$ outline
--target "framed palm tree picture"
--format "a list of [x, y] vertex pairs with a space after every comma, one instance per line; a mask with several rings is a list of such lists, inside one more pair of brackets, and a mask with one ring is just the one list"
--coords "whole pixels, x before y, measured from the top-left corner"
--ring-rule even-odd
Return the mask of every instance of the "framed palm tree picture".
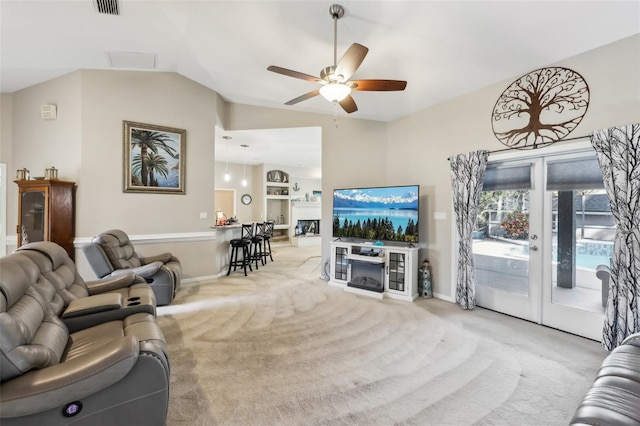
[[124, 192], [185, 194], [185, 174], [186, 130], [127, 121], [123, 121], [124, 157]]

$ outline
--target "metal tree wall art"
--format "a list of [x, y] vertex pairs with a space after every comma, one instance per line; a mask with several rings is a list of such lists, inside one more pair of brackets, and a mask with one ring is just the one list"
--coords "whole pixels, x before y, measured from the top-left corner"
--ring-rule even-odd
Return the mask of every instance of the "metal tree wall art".
[[586, 113], [589, 101], [589, 87], [580, 74], [570, 69], [559, 67], [551, 67], [536, 70], [525, 75], [513, 82], [499, 97], [494, 107], [492, 115], [492, 128], [497, 139], [506, 146], [517, 149], [531, 149], [553, 143], [565, 137], [576, 128]]

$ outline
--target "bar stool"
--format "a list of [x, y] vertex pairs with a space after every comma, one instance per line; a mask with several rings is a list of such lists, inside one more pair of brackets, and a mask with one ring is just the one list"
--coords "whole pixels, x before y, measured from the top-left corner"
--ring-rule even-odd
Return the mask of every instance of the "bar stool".
[[272, 253], [270, 243], [270, 239], [273, 235], [275, 223], [272, 219], [264, 222], [263, 227], [264, 225], [263, 236], [263, 246], [262, 255], [266, 263], [267, 256], [273, 261]]
[[[262, 265], [266, 265], [262, 254], [263, 234], [263, 223], [254, 223], [247, 226], [247, 233], [251, 235], [250, 238], [250, 263], [255, 262], [255, 266], [257, 270], [259, 269], [258, 262], [262, 263]], [[245, 229], [245, 225], [243, 225], [243, 230]]]
[[[230, 240], [231, 252], [229, 260], [229, 267], [227, 275], [230, 275], [233, 266], [233, 272], [239, 267], [244, 269], [244, 275], [247, 276], [247, 265], [252, 272], [251, 263], [251, 254], [250, 252], [251, 238], [245, 238], [245, 230], [243, 225], [241, 238], [234, 239]], [[238, 260], [238, 255], [241, 250], [242, 252], [242, 259]]]

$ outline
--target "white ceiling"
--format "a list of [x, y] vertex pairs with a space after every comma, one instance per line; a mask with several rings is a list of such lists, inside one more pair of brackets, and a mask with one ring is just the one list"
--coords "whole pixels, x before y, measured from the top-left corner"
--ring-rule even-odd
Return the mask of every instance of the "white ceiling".
[[[113, 69], [110, 59], [127, 59], [127, 53], [155, 54], [156, 70], [178, 73], [214, 90], [231, 102], [313, 112], [332, 115], [335, 109], [320, 96], [293, 106], [284, 106], [286, 101], [317, 88], [315, 84], [266, 71], [271, 64], [318, 76], [320, 70], [333, 63], [333, 23], [328, 10], [333, 1], [150, 1], [119, 0], [120, 16], [99, 15], [92, 0], [59, 1], [55, 0], [0, 0], [0, 91], [9, 93], [79, 69]], [[616, 1], [357, 1], [338, 1], [345, 7], [345, 16], [338, 21], [338, 58], [354, 41], [367, 46], [370, 51], [353, 79], [397, 79], [409, 81], [404, 92], [358, 92], [353, 95], [359, 109], [351, 117], [383, 121], [390, 121], [444, 101], [553, 63], [640, 32], [640, 0]], [[139, 58], [139, 66], [144, 66], [148, 56]]]

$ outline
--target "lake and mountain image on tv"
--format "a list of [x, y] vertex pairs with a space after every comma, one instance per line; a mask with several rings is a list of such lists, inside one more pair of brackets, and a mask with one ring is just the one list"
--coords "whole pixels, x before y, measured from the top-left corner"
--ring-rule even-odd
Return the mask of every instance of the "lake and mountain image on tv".
[[340, 237], [387, 241], [412, 242], [418, 242], [419, 192], [419, 185], [410, 186], [375, 187], [363, 188], [339, 189], [334, 190], [333, 203], [333, 238]]

